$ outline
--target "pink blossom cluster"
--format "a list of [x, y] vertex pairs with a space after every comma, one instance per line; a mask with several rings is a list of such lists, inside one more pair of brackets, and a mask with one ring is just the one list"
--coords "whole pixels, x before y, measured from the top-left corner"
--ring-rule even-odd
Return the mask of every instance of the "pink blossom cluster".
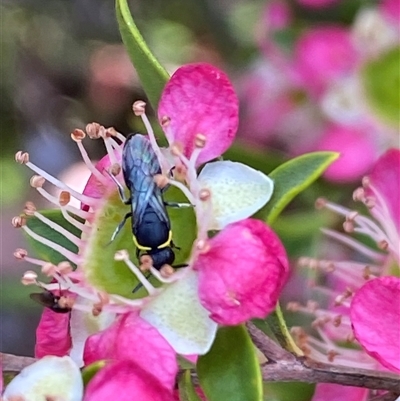
[[[296, 22], [288, 3], [284, 0], [272, 0], [267, 3], [263, 17], [258, 26], [257, 39], [262, 55], [241, 82], [241, 93], [245, 107], [241, 121], [243, 138], [259, 145], [281, 148], [291, 156], [317, 150], [339, 151], [342, 156], [325, 171], [325, 177], [332, 181], [346, 182], [358, 179], [366, 173], [382, 152], [398, 143], [398, 128], [385, 121], [367, 103], [361, 76], [364, 66], [371, 61], [379, 59], [400, 45], [398, 0], [383, 0], [376, 7], [366, 6], [359, 10], [351, 26], [329, 23], [312, 26], [301, 31], [289, 46], [280, 44], [276, 38], [295, 30]], [[298, 3], [317, 7], [328, 5], [334, 1], [304, 0]]]
[[[161, 186], [169, 185], [179, 187], [192, 205], [197, 224], [197, 235], [186, 267], [176, 271], [168, 264], [159, 271], [152, 266], [151, 257], [136, 266], [126, 249], [115, 253], [115, 259], [124, 263], [147, 291], [146, 297], [133, 299], [111, 293], [97, 286], [98, 279], [89, 267], [95, 253], [102, 252], [92, 239], [101, 231], [106, 207], [118, 191], [111, 176], [120, 181], [120, 162], [125, 137], [112, 128], [107, 128], [95, 123], [89, 124], [85, 131], [77, 129], [71, 134], [91, 175], [82, 194], [76, 191], [30, 162], [28, 153], [18, 152], [15, 159], [35, 172], [30, 184], [46, 199], [60, 209], [64, 218], [83, 233], [79, 238], [38, 211], [29, 201], [23, 214], [12, 221], [35, 240], [56, 250], [67, 261], [57, 264], [31, 257], [23, 248], [14, 252], [17, 258], [36, 265], [51, 279], [50, 284], [40, 281], [36, 272], [28, 271], [23, 278], [23, 284], [35, 285], [57, 297], [54, 302], [67, 313], [55, 313], [52, 307], [44, 309], [37, 331], [36, 357], [42, 358], [38, 363], [49, 381], [45, 390], [31, 388], [29, 381], [9, 385], [4, 394], [4, 400], [38, 391], [55, 400], [61, 394], [64, 400], [110, 400], [118, 393], [118, 400], [169, 401], [175, 400], [174, 389], [178, 367], [176, 355], [181, 354], [192, 360], [211, 349], [218, 325], [236, 325], [255, 317], [263, 318], [273, 310], [289, 273], [286, 252], [277, 235], [264, 223], [250, 217], [268, 201], [272, 194], [273, 182], [267, 176], [242, 164], [229, 161], [208, 162], [198, 175], [198, 167], [221, 155], [233, 141], [238, 126], [238, 99], [226, 75], [215, 67], [205, 64], [191, 64], [179, 68], [164, 88], [158, 110], [158, 120], [169, 142], [167, 150], [159, 148], [145, 110], [145, 102], [135, 102], [133, 109], [136, 116], [140, 116], [148, 132], [148, 140], [159, 161], [163, 172], [154, 179]], [[109, 361], [90, 382], [83, 395], [82, 385], [78, 383], [74, 391], [61, 393], [48, 377], [63, 364], [73, 370], [102, 360]], [[77, 246], [76, 253], [34, 232], [26, 222], [32, 215]], [[108, 155], [93, 165], [82, 143], [86, 135], [93, 139], [103, 139]], [[44, 188], [47, 181], [61, 190], [58, 198]], [[149, 271], [162, 285], [158, 287], [153, 286], [142, 271]], [[107, 269], [115, 260], [102, 260], [101, 269]], [[81, 208], [71, 205], [71, 196], [81, 203]], [[47, 372], [45, 361], [58, 365]], [[211, 239], [208, 234], [210, 230], [219, 231]], [[61, 359], [48, 359], [50, 354]], [[40, 374], [32, 368], [32, 376]], [[78, 267], [72, 270], [71, 262]], [[24, 384], [26, 393], [21, 393]]]
[[[345, 233], [323, 229], [331, 244], [333, 240], [352, 250], [355, 261], [337, 257], [327, 260], [301, 258], [300, 266], [308, 267], [325, 278], [325, 285], [319, 284], [323, 280], [317, 280], [313, 287], [316, 298], [321, 301], [325, 298], [325, 303], [310, 301], [305, 307], [295, 302], [289, 304], [289, 309], [307, 314], [314, 317], [313, 328], [317, 335], [313, 337], [302, 328], [294, 328], [293, 332], [299, 344], [308, 356], [316, 360], [351, 367], [400, 372], [400, 198], [400, 149], [390, 149], [375, 163], [368, 176], [364, 177], [362, 186], [354, 192], [354, 200], [361, 202], [369, 209], [370, 217], [323, 199], [318, 200], [318, 207], [324, 207], [346, 218], [343, 226]], [[367, 400], [369, 389], [347, 387], [330, 384], [318, 384], [312, 401], [327, 401], [341, 399], [360, 401]], [[375, 248], [367, 246], [354, 238], [354, 233], [373, 241]]]

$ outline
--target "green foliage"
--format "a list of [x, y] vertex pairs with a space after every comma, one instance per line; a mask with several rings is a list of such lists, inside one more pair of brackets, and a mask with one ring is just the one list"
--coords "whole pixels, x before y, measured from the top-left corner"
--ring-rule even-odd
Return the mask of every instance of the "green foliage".
[[392, 126], [398, 128], [400, 121], [400, 47], [397, 47], [378, 59], [374, 59], [366, 64], [363, 69], [361, 75], [362, 79], [367, 101], [374, 112]]
[[261, 372], [253, 344], [244, 326], [235, 326], [233, 327], [222, 327], [218, 330], [216, 338], [209, 352], [205, 356], [200, 356], [197, 365], [197, 371], [200, 383], [209, 401], [262, 401], [262, 379]]
[[274, 192], [272, 197], [268, 204], [262, 209], [261, 214], [269, 224], [272, 224], [283, 210], [293, 199], [296, 196], [303, 191], [323, 173], [329, 165], [335, 161], [340, 155], [334, 152], [313, 152], [292, 159], [273, 170], [269, 175], [274, 181]]
[[169, 77], [168, 73], [155, 57], [148, 47], [134, 22], [128, 6], [127, 0], [116, 0], [116, 14], [122, 39], [133, 64], [137, 72], [144, 90], [148, 98], [154, 109], [158, 109], [157, 108], [161, 93]]
[[[28, 217], [26, 225], [35, 233], [48, 240], [65, 248], [73, 253], [77, 253], [78, 249], [77, 246], [67, 239], [61, 234], [51, 228], [36, 217]], [[57, 264], [67, 259], [64, 256], [50, 247], [39, 242], [27, 234], [28, 242], [37, 255], [43, 259], [52, 263]], [[65, 229], [80, 239], [81, 231], [64, 219], [60, 210], [42, 210], [41, 214]]]

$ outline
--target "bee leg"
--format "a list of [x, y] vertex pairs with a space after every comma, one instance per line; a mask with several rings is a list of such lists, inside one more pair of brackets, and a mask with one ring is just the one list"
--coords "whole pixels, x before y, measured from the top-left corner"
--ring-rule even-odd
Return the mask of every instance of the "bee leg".
[[189, 266], [188, 264], [176, 264], [178, 265], [174, 265], [171, 267], [176, 268], [181, 268]]
[[181, 247], [176, 246], [172, 240], [171, 243], [171, 247], [178, 250], [181, 250]]
[[105, 168], [105, 170], [109, 176], [116, 185], [118, 190], [119, 195], [123, 203], [128, 205], [129, 204], [131, 203], [131, 198], [126, 197], [123, 186], [121, 184], [116, 178], [116, 177], [107, 170]]
[[194, 206], [190, 203], [186, 203], [172, 202], [166, 202], [165, 200], [164, 205], [167, 206], [175, 208], [187, 208], [192, 207]]
[[125, 224], [128, 219], [132, 217], [132, 212], [128, 212], [124, 217], [124, 218], [119, 224], [113, 233], [110, 241], [109, 244], [114, 241], [114, 240]]
[[[143, 284], [142, 283], [138, 283], [138, 284], [132, 291], [132, 293], [134, 293], [138, 291], [139, 289], [143, 287]], [[145, 276], [147, 280], [148, 279], [149, 279], [151, 275], [151, 273], [150, 273]]]

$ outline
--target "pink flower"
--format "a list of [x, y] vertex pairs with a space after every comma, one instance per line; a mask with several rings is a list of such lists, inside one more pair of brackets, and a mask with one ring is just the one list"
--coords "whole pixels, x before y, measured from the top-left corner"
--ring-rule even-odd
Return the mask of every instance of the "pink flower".
[[358, 58], [356, 50], [351, 40], [350, 33], [347, 29], [339, 26], [329, 26], [325, 26], [309, 29], [296, 42], [294, 54], [295, 59], [294, 63], [294, 67], [305, 90], [310, 92], [314, 96], [320, 94], [332, 80], [345, 76], [353, 70], [358, 62]]
[[[370, 248], [348, 235], [331, 230], [323, 230], [329, 239], [345, 245], [358, 254], [357, 261], [345, 260], [322, 260], [303, 258], [300, 263], [327, 275], [329, 288], [315, 284], [315, 290], [321, 295], [325, 294], [329, 304], [327, 308], [310, 301], [306, 308], [294, 303], [289, 306], [292, 310], [302, 311], [315, 316], [313, 326], [320, 338], [309, 336], [301, 329], [293, 330], [300, 344], [312, 359], [359, 368], [400, 370], [400, 347], [398, 339], [400, 335], [400, 281], [399, 277], [400, 253], [399, 245], [400, 241], [399, 228], [400, 149], [390, 149], [378, 159], [368, 176], [363, 179], [363, 188], [358, 188], [353, 195], [354, 200], [360, 201], [367, 206], [372, 217], [365, 216], [357, 212], [324, 200], [319, 200], [317, 204], [347, 218], [343, 226], [346, 232], [366, 236], [373, 240], [380, 252]], [[352, 348], [339, 345], [344, 342], [353, 342]], [[359, 397], [363, 396], [361, 389]]]
[[261, 22], [265, 27], [266, 32], [272, 33], [273, 32], [284, 29], [288, 27], [292, 21], [292, 17], [290, 8], [288, 4], [285, 0], [273, 0], [267, 2], [264, 10], [262, 22]]
[[315, 150], [326, 151], [336, 151], [340, 152], [340, 158], [336, 161], [325, 171], [324, 175], [328, 180], [342, 182], [353, 181], [367, 172], [377, 157], [377, 145], [373, 137], [362, 129], [340, 125], [331, 125], [328, 126], [315, 146]]
[[341, 0], [297, 0], [297, 2], [303, 6], [304, 6], [317, 9], [320, 8], [322, 8], [330, 6], [336, 3]]
[[275, 308], [280, 292], [288, 277], [288, 262], [285, 250], [275, 233], [261, 221], [253, 219], [248, 219], [227, 226], [224, 230], [210, 240], [204, 252], [200, 253], [192, 268], [199, 271], [199, 292], [202, 305], [211, 313], [210, 317], [220, 324], [229, 325], [239, 324], [251, 318], [263, 318]]
[[175, 380], [178, 369], [175, 352], [163, 337], [159, 334], [157, 330], [139, 317], [137, 312], [131, 312], [119, 316], [113, 324], [108, 328], [89, 337], [85, 343], [84, 356], [85, 366], [99, 360], [131, 360], [140, 368], [145, 372], [155, 377], [161, 385], [172, 390], [175, 384]]
[[400, 3], [396, 0], [382, 0], [379, 4], [379, 9], [388, 20], [397, 25], [397, 29], [400, 21]]
[[[56, 335], [46, 330], [45, 320], [40, 327], [40, 344], [45, 344], [47, 352], [64, 353], [72, 341], [70, 353], [79, 365], [83, 364], [84, 347], [86, 363], [102, 357], [133, 359], [142, 367], [137, 348], [133, 347], [127, 352], [122, 352], [120, 345], [147, 332], [151, 334], [154, 352], [160, 351], [165, 361], [166, 373], [173, 371], [174, 367], [161, 340], [154, 340], [158, 331], [171, 345], [175, 354], [205, 354], [211, 346], [217, 329], [217, 322], [209, 318], [210, 313], [200, 302], [197, 272], [194, 268], [195, 261], [208, 245], [208, 230], [222, 230], [230, 224], [251, 216], [271, 198], [274, 182], [262, 173], [240, 163], [221, 161], [208, 163], [198, 175], [197, 165], [202, 161], [219, 156], [231, 143], [237, 127], [237, 98], [225, 74], [213, 67], [205, 64], [182, 66], [173, 76], [163, 92], [159, 111], [160, 121], [171, 144], [168, 149], [160, 149], [146, 115], [144, 102], [135, 102], [133, 109], [136, 115], [141, 117], [149, 135], [137, 137], [157, 156], [163, 174], [153, 177], [159, 186], [172, 185], [181, 189], [193, 207], [197, 222], [198, 233], [188, 265], [176, 272], [167, 265], [158, 270], [153, 266], [151, 257], [139, 260], [141, 269], [149, 271], [163, 286], [154, 286], [130, 258], [127, 250], [119, 250], [110, 257], [108, 244], [116, 222], [121, 221], [127, 211], [118, 198], [114, 180], [122, 182], [120, 163], [125, 137], [112, 128], [106, 128], [96, 123], [89, 124], [84, 131], [77, 129], [70, 135], [76, 143], [85, 163], [92, 174], [82, 194], [76, 191], [30, 162], [28, 153], [18, 152], [15, 159], [39, 174], [30, 183], [45, 198], [59, 207], [64, 218], [81, 232], [80, 236], [67, 231], [63, 226], [51, 221], [30, 204], [26, 207], [26, 215], [35, 217], [56, 231], [75, 246], [77, 251], [72, 251], [32, 231], [26, 223], [26, 217], [15, 217], [13, 225], [20, 227], [37, 241], [55, 250], [70, 261], [56, 265], [28, 256], [26, 251], [20, 250], [15, 254], [21, 259], [40, 266], [43, 272], [55, 281], [49, 284], [38, 281], [36, 273], [28, 272], [24, 277], [25, 284], [33, 284], [51, 292], [60, 290], [63, 296], [55, 301], [58, 306], [64, 305], [71, 310], [70, 321], [66, 316], [54, 329]], [[244, 321], [252, 316], [269, 313], [285, 280], [286, 274], [283, 267], [283, 278], [274, 276], [278, 283], [269, 287], [272, 292], [261, 297], [255, 293], [266, 287], [242, 291], [258, 308], [255, 313], [246, 303], [242, 312], [236, 314], [235, 321]], [[97, 164], [92, 163], [83, 144], [86, 134], [92, 139], [103, 139], [108, 154]], [[60, 197], [54, 197], [43, 188], [45, 179], [61, 190]], [[148, 296], [131, 295], [132, 288], [140, 281]], [[255, 249], [252, 238], [243, 238], [242, 245]], [[71, 206], [69, 202], [71, 196], [80, 201], [81, 209]], [[106, 274], [117, 262], [119, 266], [114, 278]], [[265, 242], [261, 241], [257, 246], [264, 249], [256, 255], [264, 255], [268, 250]], [[276, 237], [264, 227], [265, 236]], [[131, 321], [136, 320], [142, 322], [135, 328]], [[245, 265], [238, 259], [238, 271]], [[121, 279], [118, 273], [127, 266]], [[284, 253], [270, 256], [284, 258]], [[66, 289], [75, 297], [66, 296]], [[78, 267], [73, 272], [71, 262]], [[64, 335], [65, 341], [56, 342]], [[172, 373], [166, 378], [171, 382]], [[116, 320], [116, 314], [124, 315]], [[134, 318], [133, 311], [140, 316]], [[90, 336], [102, 330], [98, 335]]]
[[116, 398], [120, 401], [129, 401], [133, 400], [150, 401], [174, 401], [173, 392], [162, 386], [158, 380], [131, 360], [123, 360], [110, 363], [99, 371], [89, 383], [86, 389], [83, 401], [108, 401]]

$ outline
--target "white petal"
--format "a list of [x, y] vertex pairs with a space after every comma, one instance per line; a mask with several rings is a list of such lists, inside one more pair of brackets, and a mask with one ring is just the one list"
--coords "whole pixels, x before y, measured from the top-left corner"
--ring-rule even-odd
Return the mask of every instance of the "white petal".
[[170, 344], [177, 353], [182, 354], [196, 354], [201, 355], [206, 353], [210, 348], [215, 337], [217, 328], [217, 324], [209, 318], [209, 313], [200, 303], [198, 295], [198, 277], [197, 273], [190, 269], [181, 279], [166, 287], [164, 291], [142, 309], [140, 316], [156, 328], [160, 333]]
[[272, 195], [274, 186], [273, 181], [266, 175], [244, 164], [230, 161], [218, 161], [206, 164], [198, 178], [202, 188], [206, 188], [210, 190], [212, 195], [213, 215], [214, 221], [209, 229], [216, 229], [220, 230], [228, 224], [247, 218], [263, 207], [270, 199]]
[[[75, 309], [73, 309], [71, 313], [70, 324], [70, 330], [72, 341], [72, 347], [70, 352], [70, 356], [79, 367], [83, 366], [83, 355], [85, 340], [91, 335], [107, 328], [115, 320], [116, 314], [111, 312], [103, 311], [97, 316], [93, 316], [92, 312], [86, 312]], [[79, 296], [76, 300], [77, 303], [91, 305], [90, 301]]]
[[50, 356], [46, 356], [33, 364], [23, 369], [7, 386], [3, 396], [4, 401], [8, 401], [11, 397], [21, 396], [24, 400], [35, 401], [42, 401], [47, 398], [61, 399], [64, 401], [81, 401], [83, 396], [83, 383], [79, 368], [70, 357], [66, 356], [62, 357]]

